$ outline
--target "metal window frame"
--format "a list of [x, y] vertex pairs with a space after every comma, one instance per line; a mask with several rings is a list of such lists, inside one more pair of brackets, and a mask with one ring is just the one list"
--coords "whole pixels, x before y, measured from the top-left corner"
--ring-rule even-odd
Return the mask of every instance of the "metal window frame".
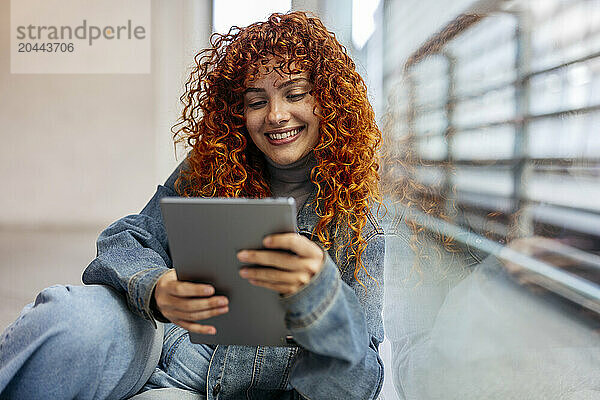
[[[531, 44], [532, 16], [523, 9], [518, 12], [505, 12], [516, 19], [514, 37], [517, 50], [514, 61], [516, 80], [458, 96], [455, 91], [455, 57], [445, 46], [464, 31], [486, 19], [483, 15], [461, 15], [431, 38], [408, 58], [401, 71], [408, 89], [408, 109], [405, 116], [408, 127], [408, 145], [415, 149], [419, 142], [440, 134], [435, 132], [427, 135], [417, 135], [415, 123], [418, 113], [425, 113], [439, 109], [438, 102], [416, 106], [415, 98], [416, 84], [412, 71], [427, 57], [435, 54], [444, 57], [448, 63], [447, 77], [448, 85], [445, 102], [447, 125], [441, 134], [445, 136], [448, 145], [446, 158], [442, 160], [423, 159], [424, 164], [445, 168], [444, 182], [437, 189], [442, 198], [449, 199], [452, 194], [457, 202], [480, 209], [499, 210], [506, 213], [519, 214], [514, 226], [503, 229], [499, 224], [495, 230], [501, 235], [509, 230], [518, 230], [523, 237], [532, 236], [534, 232], [534, 222], [560, 224], [579, 232], [600, 237], [600, 212], [589, 212], [586, 216], [588, 223], [576, 225], [577, 219], [563, 218], [566, 214], [583, 211], [559, 205], [546, 206], [528, 198], [526, 190], [536, 165], [560, 165], [568, 170], [569, 162], [555, 158], [530, 158], [527, 148], [530, 122], [544, 118], [558, 118], [575, 113], [589, 113], [600, 112], [600, 104], [583, 107], [536, 114], [530, 113], [531, 79], [537, 76], [559, 70], [600, 57], [600, 52], [596, 52], [545, 68], [531, 71]], [[502, 258], [508, 254], [508, 260], [519, 260], [524, 268], [538, 276], [540, 285], [600, 314], [600, 286], [549, 265], [540, 265], [539, 261], [519, 254], [497, 243], [488, 241], [484, 247], [478, 247], [476, 243], [463, 243], [494, 254]], [[457, 131], [465, 132], [508, 124], [515, 128], [515, 138], [512, 159], [458, 160], [454, 157], [453, 138]], [[462, 165], [488, 166], [492, 165], [508, 167], [512, 170], [513, 189], [511, 198], [504, 198], [460, 191], [452, 192], [452, 174], [455, 168]], [[455, 107], [458, 102], [474, 98], [510, 86], [515, 88], [515, 107], [514, 118], [503, 120], [458, 127], [455, 122]], [[450, 234], [461, 227], [437, 219], [434, 223], [436, 229], [443, 225], [448, 234], [456, 238], [460, 236]], [[581, 160], [600, 164], [600, 159]], [[478, 234], [478, 240], [487, 240]]]

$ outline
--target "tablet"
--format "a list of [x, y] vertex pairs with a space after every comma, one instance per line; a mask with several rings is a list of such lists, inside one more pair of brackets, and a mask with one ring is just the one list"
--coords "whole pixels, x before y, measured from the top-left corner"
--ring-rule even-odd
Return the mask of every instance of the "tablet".
[[229, 300], [229, 313], [200, 321], [200, 323], [214, 325], [217, 331], [216, 335], [207, 335], [190, 332], [190, 340], [194, 343], [240, 345], [288, 346], [294, 344], [284, 324], [285, 311], [280, 303], [279, 294], [269, 289], [254, 286], [239, 276], [239, 270], [243, 265], [236, 257], [237, 252], [243, 249], [262, 249], [262, 239], [269, 234], [296, 232], [296, 209], [294, 198], [256, 199], [230, 198], [196, 198], [166, 197], [161, 200], [161, 209], [167, 234], [171, 257], [179, 280], [212, 284], [217, 294], [227, 296]]

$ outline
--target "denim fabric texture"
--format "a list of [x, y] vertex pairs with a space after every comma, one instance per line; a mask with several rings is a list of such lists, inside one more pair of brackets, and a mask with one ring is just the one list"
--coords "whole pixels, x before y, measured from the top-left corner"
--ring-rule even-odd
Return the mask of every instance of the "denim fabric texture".
[[149, 321], [130, 312], [122, 296], [107, 286], [100, 285], [78, 286], [62, 286], [56, 285], [43, 290], [33, 303], [26, 306], [17, 320], [8, 327], [0, 337], [0, 400], [82, 399], [117, 399], [132, 397], [146, 384], [159, 360], [163, 345], [162, 324], [156, 330]]
[[[192, 344], [186, 331], [172, 324], [166, 324], [161, 358], [143, 390], [171, 387], [195, 392], [209, 399], [376, 399], [382, 387], [384, 368], [378, 353], [378, 346], [383, 340], [382, 318], [385, 240], [383, 231], [375, 218], [371, 214], [362, 232], [368, 243], [361, 258], [371, 277], [362, 271], [358, 275], [364, 287], [354, 277], [354, 263], [347, 263], [345, 251], [341, 251], [336, 261], [336, 250], [345, 239], [338, 238], [326, 256], [322, 270], [299, 292], [280, 300], [287, 311], [286, 322], [298, 346], [294, 347], [211, 346]], [[97, 256], [83, 273], [83, 283], [106, 285], [124, 297], [129, 308], [140, 321], [152, 329], [157, 326], [157, 317], [151, 307], [152, 294], [158, 279], [172, 267], [167, 240], [159, 205], [160, 198], [177, 195], [173, 186], [185, 161], [156, 192], [140, 214], [127, 216], [110, 225], [99, 237], [97, 243]], [[310, 237], [319, 219], [312, 203], [316, 195], [314, 191], [298, 213], [297, 222], [300, 234]], [[4, 376], [0, 366], [0, 393], [11, 376]], [[80, 398], [104, 398], [98, 396]]]

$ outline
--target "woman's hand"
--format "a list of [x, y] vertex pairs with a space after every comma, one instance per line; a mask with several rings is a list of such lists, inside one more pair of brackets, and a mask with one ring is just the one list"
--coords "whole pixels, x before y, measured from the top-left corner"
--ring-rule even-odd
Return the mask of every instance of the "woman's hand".
[[175, 324], [189, 331], [204, 334], [215, 334], [216, 330], [213, 326], [200, 324], [196, 322], [205, 319], [218, 315], [224, 314], [228, 312], [228, 299], [223, 296], [213, 296], [214, 292], [212, 285], [178, 281], [175, 270], [171, 270], [159, 278], [154, 291], [154, 298], [158, 309], [162, 314], [166, 318]]
[[238, 259], [244, 263], [261, 265], [275, 268], [245, 267], [240, 270], [240, 276], [246, 279], [252, 284], [270, 289], [284, 295], [289, 295], [297, 292], [313, 278], [323, 267], [325, 255], [322, 249], [306, 237], [295, 233], [286, 233], [267, 236], [262, 243], [267, 249], [288, 250], [295, 254], [291, 254], [280, 251], [264, 250], [243, 250], [238, 253]]

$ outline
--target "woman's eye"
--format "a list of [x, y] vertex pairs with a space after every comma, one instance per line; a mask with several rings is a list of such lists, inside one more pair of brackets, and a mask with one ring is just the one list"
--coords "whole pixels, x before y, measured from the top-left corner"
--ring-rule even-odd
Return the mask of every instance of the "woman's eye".
[[289, 94], [287, 97], [288, 99], [293, 101], [297, 101], [305, 97], [307, 93], [299, 93], [295, 94]]
[[256, 101], [250, 102], [248, 103], [248, 107], [253, 108], [259, 108], [266, 104], [266, 101], [262, 100], [260, 101]]

